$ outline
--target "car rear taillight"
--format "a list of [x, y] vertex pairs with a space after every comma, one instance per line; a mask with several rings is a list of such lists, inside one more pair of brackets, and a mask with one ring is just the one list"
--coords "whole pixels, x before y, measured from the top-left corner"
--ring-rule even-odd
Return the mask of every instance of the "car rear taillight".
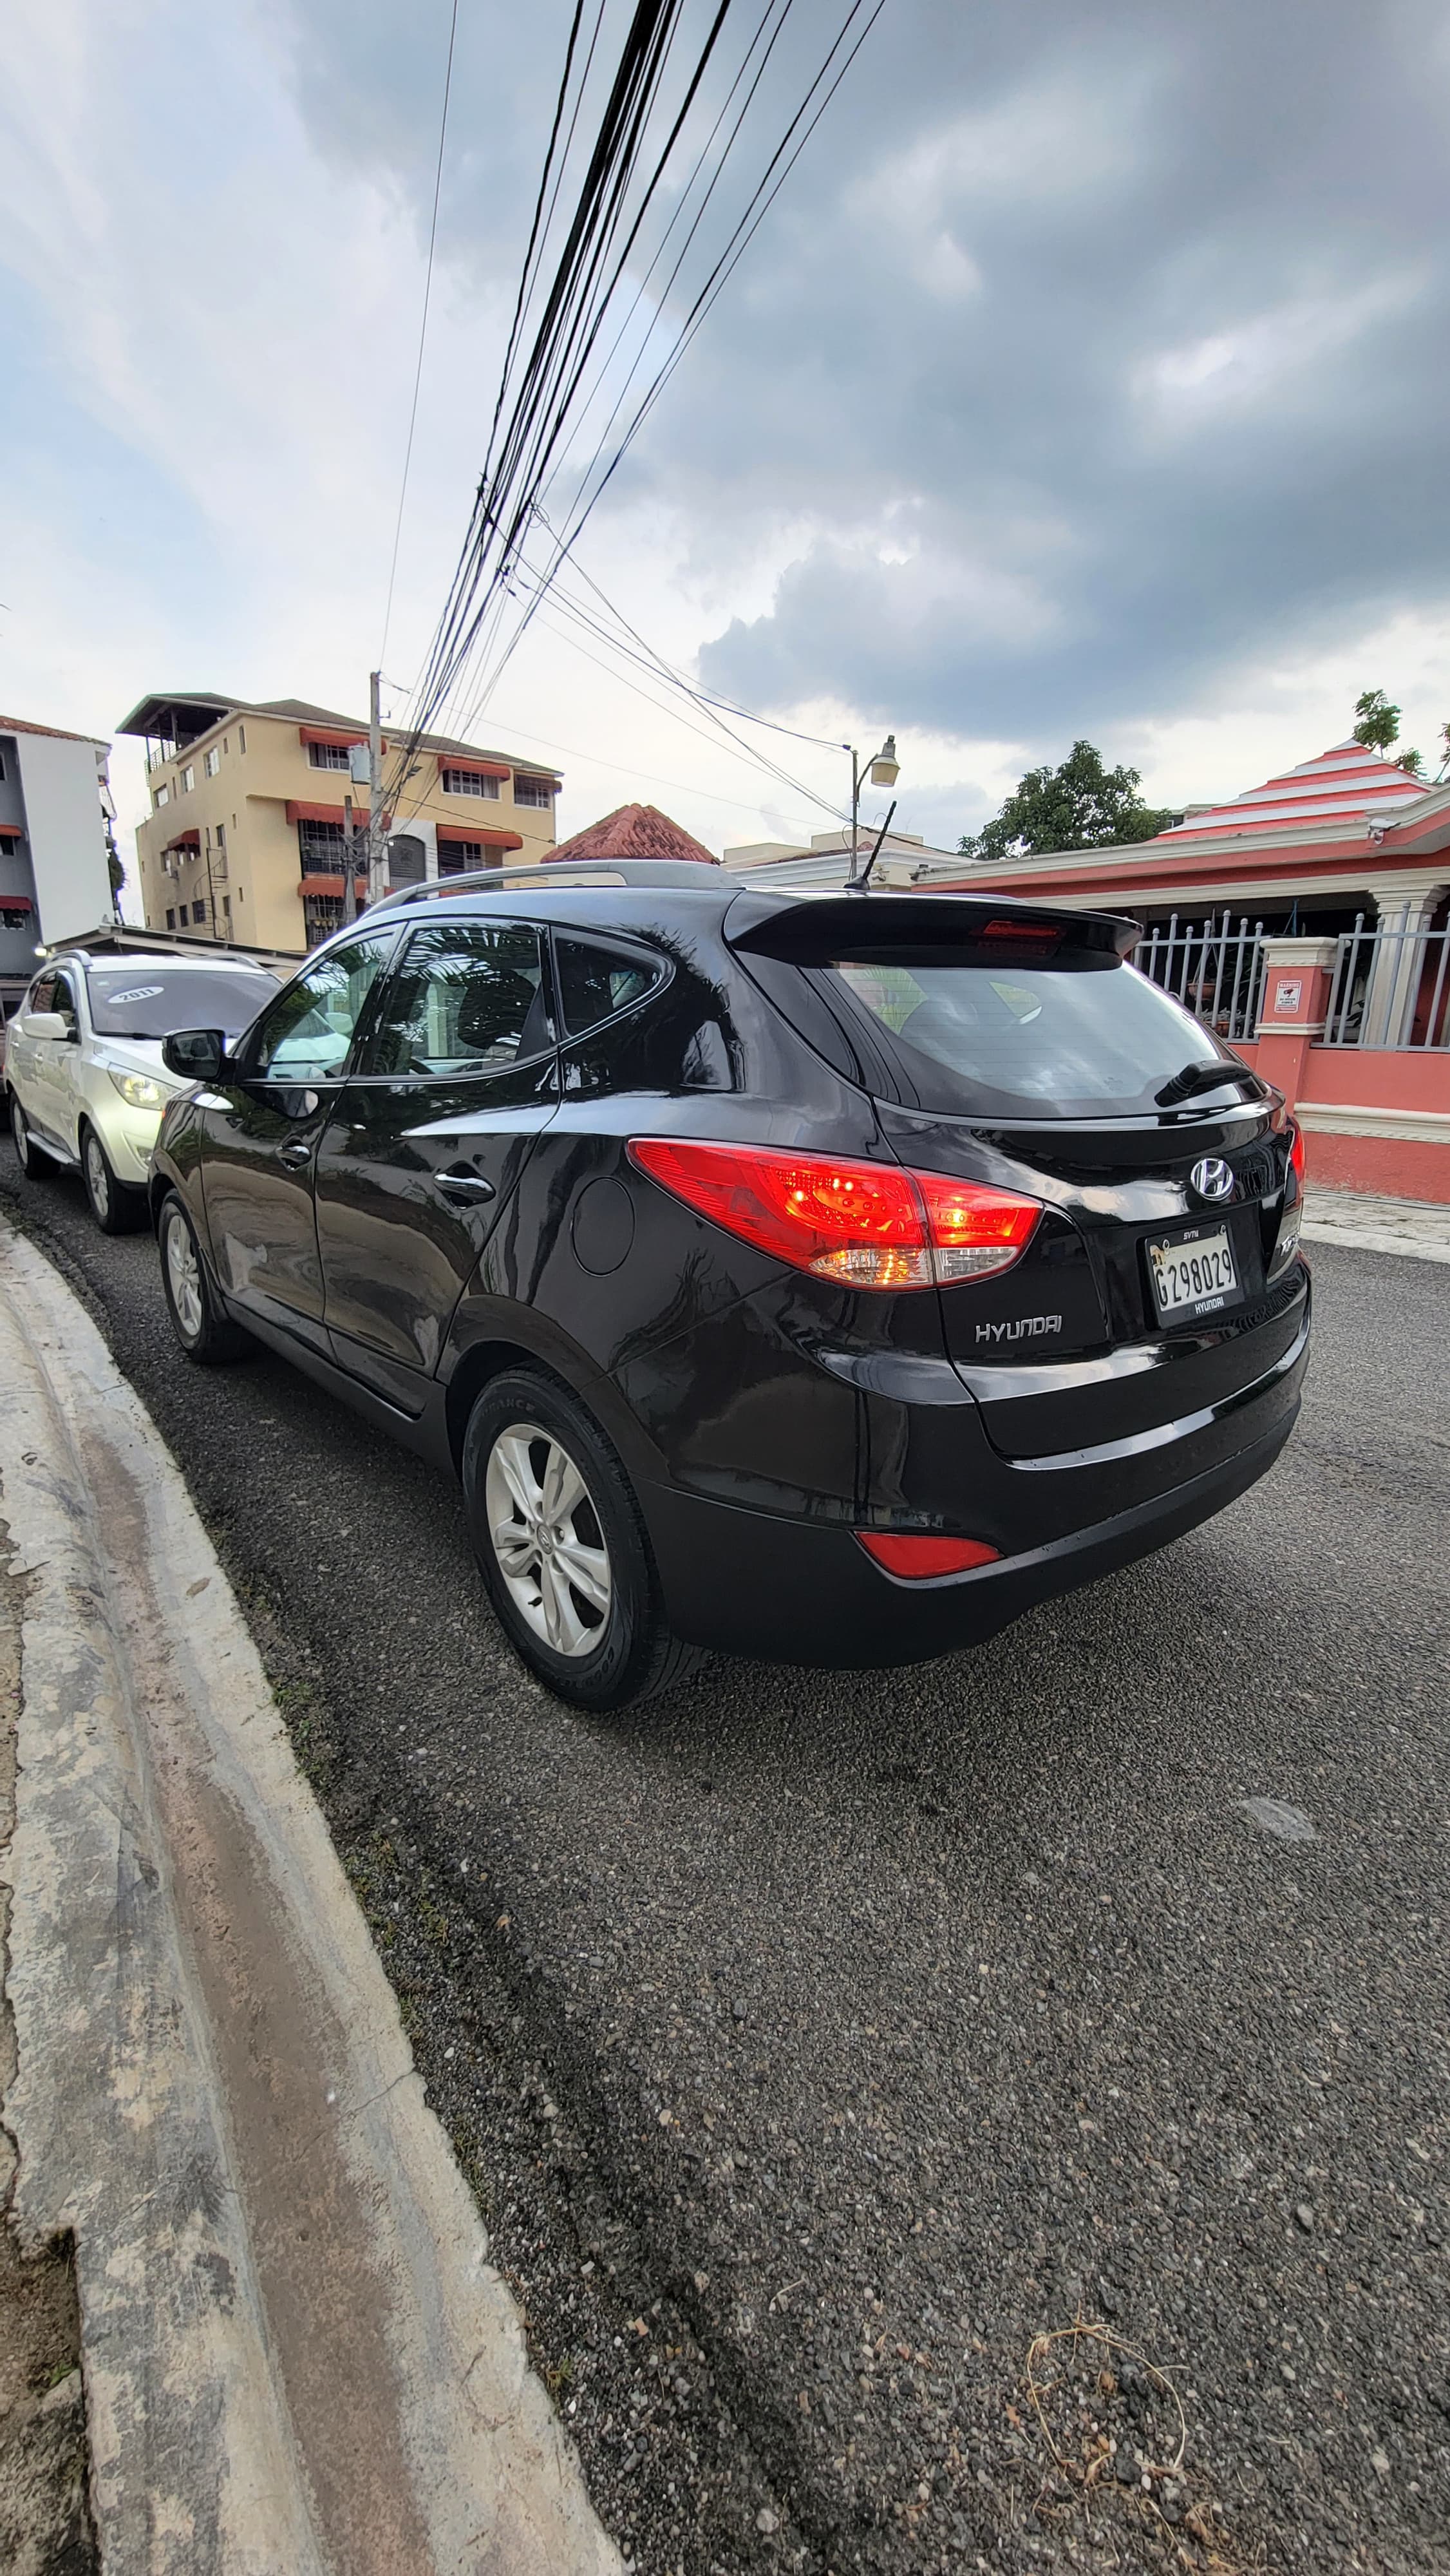
[[1290, 1161], [1302, 1196], [1305, 1173], [1306, 1154], [1303, 1131], [1298, 1122], [1292, 1118], [1287, 1122], [1291, 1141]]
[[918, 1580], [959, 1573], [998, 1559], [999, 1551], [984, 1542], [961, 1538], [886, 1532], [856, 1532], [859, 1541], [866, 1553], [886, 1571], [899, 1577]]
[[1009, 1267], [1026, 1247], [1042, 1211], [1038, 1201], [931, 1172], [908, 1172], [899, 1165], [746, 1146], [644, 1138], [629, 1142], [630, 1160], [695, 1211], [792, 1266], [863, 1289], [907, 1289], [986, 1276]]

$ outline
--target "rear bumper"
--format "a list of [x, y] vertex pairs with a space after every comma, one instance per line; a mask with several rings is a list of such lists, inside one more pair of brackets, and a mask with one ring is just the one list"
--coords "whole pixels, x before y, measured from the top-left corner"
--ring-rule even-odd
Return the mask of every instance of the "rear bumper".
[[[1062, 1475], [1044, 1474], [1045, 1462], [1007, 1471], [1017, 1488], [1071, 1487], [1079, 1525], [1063, 1530], [1060, 1514], [1044, 1515], [1054, 1535], [964, 1574], [922, 1581], [896, 1579], [874, 1564], [842, 1522], [788, 1518], [657, 1485], [640, 1489], [671, 1626], [690, 1642], [774, 1661], [836, 1669], [882, 1668], [915, 1662], [984, 1641], [1039, 1602], [1118, 1570], [1211, 1517], [1255, 1484], [1276, 1461], [1297, 1419], [1309, 1337], [1306, 1330], [1268, 1377], [1219, 1410], [1213, 1422], [1187, 1424], [1178, 1461], [1169, 1447], [1145, 1440], [1133, 1466], [1153, 1479], [1153, 1490], [1100, 1518], [1090, 1516], [1092, 1494], [1122, 1493], [1121, 1470], [1095, 1473], [1090, 1452], [1062, 1461]], [[1184, 1452], [1192, 1456], [1195, 1473], [1173, 1478]]]

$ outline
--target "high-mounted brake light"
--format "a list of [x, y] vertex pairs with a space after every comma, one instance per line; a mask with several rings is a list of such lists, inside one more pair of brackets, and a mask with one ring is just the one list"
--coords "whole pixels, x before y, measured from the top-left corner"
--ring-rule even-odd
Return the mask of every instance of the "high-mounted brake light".
[[975, 935], [984, 939], [1000, 938], [1025, 943], [1037, 942], [1059, 944], [1062, 936], [1061, 927], [1055, 924], [1006, 919], [992, 919]]
[[1042, 1211], [1038, 1201], [938, 1173], [907, 1171], [897, 1165], [739, 1145], [643, 1138], [629, 1142], [630, 1160], [698, 1213], [791, 1265], [863, 1289], [907, 1289], [983, 1277], [1010, 1267], [1028, 1244]]
[[886, 1571], [899, 1577], [920, 1580], [963, 1572], [979, 1565], [998, 1560], [1000, 1552], [984, 1542], [969, 1539], [902, 1533], [857, 1531], [858, 1540], [866, 1553]]

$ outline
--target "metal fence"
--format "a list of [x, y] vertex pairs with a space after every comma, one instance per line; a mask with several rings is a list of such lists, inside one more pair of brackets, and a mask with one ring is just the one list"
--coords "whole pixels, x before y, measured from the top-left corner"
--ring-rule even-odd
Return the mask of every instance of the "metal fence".
[[1395, 1051], [1450, 1049], [1450, 927], [1437, 930], [1367, 927], [1361, 914], [1352, 931], [1338, 935], [1324, 1038], [1328, 1045], [1373, 1047]]
[[1179, 923], [1178, 915], [1147, 933], [1134, 952], [1133, 963], [1219, 1035], [1232, 1042], [1252, 1039], [1257, 1031], [1264, 980], [1263, 925], [1241, 918], [1235, 928], [1227, 911], [1220, 919], [1210, 916], [1198, 925]]

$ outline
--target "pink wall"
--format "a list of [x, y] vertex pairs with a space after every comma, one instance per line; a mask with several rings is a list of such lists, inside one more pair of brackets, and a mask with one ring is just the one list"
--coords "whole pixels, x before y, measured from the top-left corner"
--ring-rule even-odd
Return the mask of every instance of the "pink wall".
[[1307, 1102], [1358, 1104], [1376, 1108], [1426, 1110], [1450, 1113], [1450, 1049], [1394, 1051], [1316, 1045], [1309, 1048], [1300, 1097]]
[[1450, 1146], [1436, 1142], [1307, 1133], [1305, 1138], [1308, 1179], [1322, 1188], [1374, 1193], [1450, 1206]]
[[[1246, 1064], [1283, 1089], [1291, 1107], [1349, 1105], [1395, 1112], [1428, 1111], [1450, 1114], [1450, 1050], [1378, 1050], [1310, 1044], [1298, 1048], [1284, 1033], [1271, 1032], [1262, 1047], [1258, 1040], [1235, 1043], [1234, 1051]], [[1310, 1179], [1322, 1187], [1370, 1192], [1450, 1205], [1450, 1141], [1325, 1134], [1305, 1131], [1306, 1167]]]

